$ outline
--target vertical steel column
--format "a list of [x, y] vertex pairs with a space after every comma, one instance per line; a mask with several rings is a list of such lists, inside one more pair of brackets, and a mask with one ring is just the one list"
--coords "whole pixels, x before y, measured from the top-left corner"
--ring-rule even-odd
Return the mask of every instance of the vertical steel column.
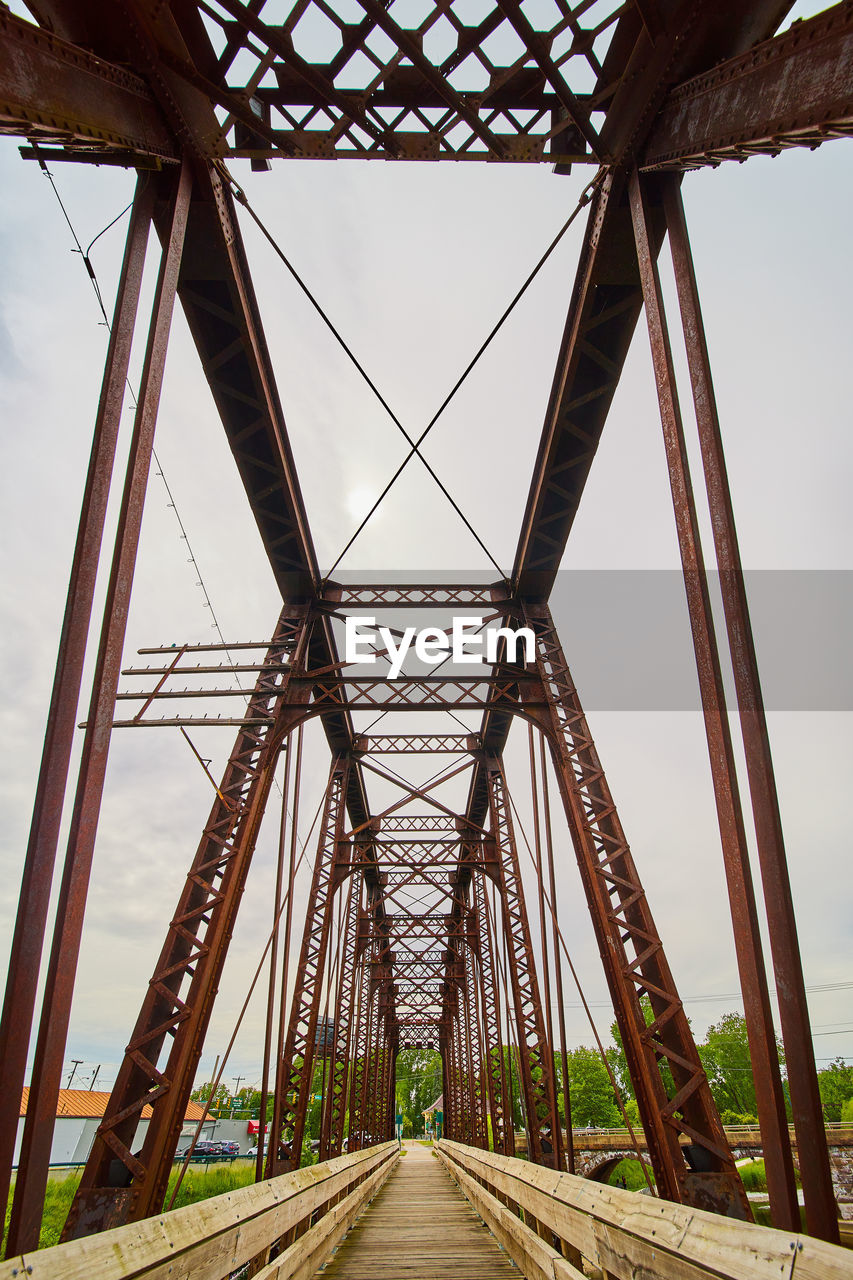
[[[272, 1052], [273, 1028], [275, 1024], [275, 999], [278, 970], [278, 954], [281, 923], [282, 898], [287, 827], [288, 803], [290, 788], [292, 733], [284, 744], [285, 766], [282, 790], [282, 799], [272, 919], [273, 923], [269, 960], [269, 971], [259, 1107], [259, 1123], [256, 1162], [256, 1182], [263, 1178], [265, 1138], [267, 1132], [267, 1110], [269, 1091], [269, 1075]], [[293, 887], [291, 874], [288, 884], [288, 906]]]
[[324, 1125], [321, 1134], [320, 1160], [341, 1154], [346, 1106], [352, 1032], [354, 1017], [354, 988], [357, 936], [363, 874], [359, 866], [352, 873], [347, 896], [339, 980], [337, 987], [334, 1011], [334, 1034], [329, 1089], [329, 1105], [324, 1110]]
[[474, 905], [479, 919], [481, 1000], [483, 1012], [485, 1065], [489, 1109], [492, 1120], [492, 1140], [495, 1151], [507, 1155], [514, 1153], [514, 1138], [511, 1114], [507, 1098], [499, 990], [496, 982], [494, 944], [491, 926], [486, 904], [484, 875], [475, 872], [472, 881], [474, 893]]
[[[634, 860], [547, 605], [528, 605], [521, 614], [536, 635], [536, 668], [541, 688], [522, 687], [522, 697], [546, 705], [541, 724], [548, 735], [556, 773], [586, 897], [620, 1031], [659, 1190], [665, 1198], [749, 1219], [751, 1213]], [[648, 994], [654, 1017], [647, 1027], [639, 999]], [[669, 1097], [660, 1066], [669, 1066], [676, 1091]], [[689, 1138], [683, 1154], [678, 1135]]]
[[306, 918], [284, 1053], [278, 1064], [276, 1090], [281, 1106], [281, 1131], [271, 1136], [271, 1147], [276, 1144], [270, 1168], [273, 1175], [299, 1168], [305, 1124], [312, 1084], [318, 1022], [336, 884], [336, 872], [342, 853], [349, 762], [342, 756], [334, 761], [328, 784], [311, 887], [306, 908]]
[[81, 686], [84, 658], [121, 416], [154, 199], [154, 185], [147, 176], [140, 176], [136, 189], [119, 281], [70, 577], [11, 951], [0, 1032], [0, 1075], [9, 1104], [0, 1116], [0, 1204], [7, 1204], [18, 1121], [16, 1100], [23, 1089], [50, 895]]
[[10, 1255], [37, 1247], [83, 921], [108, 754], [118, 680], [164, 368], [190, 202], [191, 172], [186, 160], [172, 186], [169, 236], [162, 255], [153, 307], [99, 647], [53, 939], [47, 974], [7, 1246]]
[[363, 1111], [361, 1106], [362, 1088], [366, 1073], [366, 1060], [368, 1036], [370, 978], [370, 964], [367, 940], [367, 913], [362, 909], [359, 913], [356, 960], [356, 996], [352, 1048], [352, 1061], [349, 1086], [348, 1154], [363, 1147]]
[[[285, 916], [276, 1054], [277, 1071], [284, 1052], [284, 1043], [287, 1026], [287, 995], [290, 960], [296, 857], [300, 802], [303, 749], [303, 724], [299, 724], [296, 730], [296, 757], [289, 855], [287, 904], [285, 910]], [[263, 1162], [263, 1176], [270, 1178], [278, 1156], [278, 1137], [281, 1131], [281, 1096], [274, 1087], [272, 1115], [268, 1128], [265, 1156], [260, 1141], [256, 1169], [256, 1179], [260, 1179], [262, 1158]]]
[[[248, 704], [247, 717], [255, 723], [240, 729], [173, 915], [65, 1227], [64, 1239], [80, 1236], [154, 1214], [160, 1210], [248, 872], [274, 774], [283, 734], [293, 713], [287, 659], [300, 663], [308, 638], [304, 609], [283, 610]], [[141, 1148], [134, 1153], [136, 1131], [145, 1106], [154, 1106]], [[165, 1065], [160, 1062], [166, 1043], [170, 1044]]]
[[560, 939], [557, 917], [557, 903], [549, 789], [545, 755], [545, 737], [540, 733], [540, 767], [542, 783], [544, 820], [550, 896], [552, 912], [552, 933], [560, 1039], [562, 1074], [562, 1090], [566, 1131], [566, 1159], [568, 1172], [575, 1173], [574, 1147], [572, 1127], [567, 1048]]
[[707, 346], [691, 252], [678, 180], [670, 177], [662, 183], [663, 206], [669, 236], [684, 334], [738, 703], [768, 923], [808, 1228], [810, 1233], [837, 1244], [839, 1239], [837, 1219], [807, 1004], [771, 751]]
[[720, 665], [671, 352], [656, 261], [649, 242], [649, 207], [646, 183], [635, 170], [629, 185], [632, 217], [663, 430], [665, 448], [697, 668], [723, 854], [745, 1010], [774, 1225], [785, 1230], [799, 1230], [797, 1192], [747, 845]]
[[514, 832], [505, 786], [502, 763], [497, 757], [485, 757], [484, 764], [487, 776], [492, 833], [497, 844], [501, 899], [507, 948], [508, 975], [513, 997], [518, 1035], [521, 1078], [528, 1124], [529, 1160], [559, 1168], [557, 1153], [559, 1119], [553, 1085], [554, 1079], [549, 1063], [553, 1060], [552, 1047], [548, 1040], [535, 966], [529, 924]]
[[482, 1037], [478, 993], [480, 987], [478, 969], [480, 942], [478, 934], [479, 920], [472, 907], [466, 910], [465, 983], [465, 1008], [470, 1030], [469, 1038], [470, 1048], [470, 1093], [472, 1109], [472, 1144], [488, 1150], [484, 1078], [485, 1057]]
[[[557, 1094], [556, 1059], [551, 1002], [550, 966], [545, 916], [545, 890], [544, 885], [539, 803], [534, 745], [533, 726], [528, 723], [528, 741], [531, 787], [534, 823], [534, 849], [537, 886], [537, 902], [539, 919], [540, 947], [542, 959], [542, 986], [544, 1001], [545, 1024], [550, 1053], [546, 1068], [552, 1077], [551, 1086], [556, 1104]], [[554, 1132], [553, 1143], [556, 1166], [562, 1170], [564, 1166], [563, 1155], [562, 1130], [557, 1109], [557, 1123]]]

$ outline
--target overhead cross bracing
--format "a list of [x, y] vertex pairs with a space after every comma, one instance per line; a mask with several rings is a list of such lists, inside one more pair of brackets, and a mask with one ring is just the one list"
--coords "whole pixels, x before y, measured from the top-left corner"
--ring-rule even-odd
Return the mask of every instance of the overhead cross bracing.
[[[168, 932], [68, 1228], [71, 1233], [158, 1212], [175, 1143], [279, 759], [290, 769], [301, 725], [319, 716], [333, 759], [311, 852], [313, 880], [292, 1004], [276, 1052], [273, 1170], [299, 1161], [312, 1059], [321, 1045], [325, 1085], [323, 1153], [388, 1136], [395, 1054], [404, 1034], [442, 1046], [449, 1133], [470, 1143], [512, 1147], [502, 1046], [516, 1054], [532, 1159], [558, 1165], [564, 1158], [545, 982], [559, 979], [559, 921], [549, 943], [545, 778], [556, 788], [567, 820], [661, 1191], [672, 1199], [747, 1212], [679, 994], [547, 603], [641, 308], [647, 311], [720, 819], [764, 1127], [780, 1134], [784, 1117], [751, 880], [707, 594], [699, 580], [696, 521], [656, 262], [666, 229], [672, 242], [720, 568], [739, 565], [677, 177], [645, 176], [662, 165], [679, 168], [843, 136], [849, 124], [847, 3], [774, 41], [784, 5], [560, 5], [540, 30], [531, 5], [487, 4], [475, 25], [453, 4], [429, 5], [420, 19], [362, 0], [358, 23], [344, 22], [334, 4], [296, 6], [273, 24], [254, 3], [88, 5], [39, 3], [37, 25], [3, 14], [3, 129], [25, 138], [28, 157], [125, 164], [144, 173], [134, 208], [99, 417], [94, 491], [109, 473], [117, 395], [123, 387], [149, 222], [164, 242], [126, 498], [71, 835], [70, 853], [45, 1004], [9, 1247], [30, 1247], [50, 1148], [44, 1143], [70, 1012], [69, 956], [77, 951], [117, 693], [135, 712], [124, 724], [210, 725], [197, 698], [238, 697], [247, 709], [215, 720], [239, 729], [225, 773], [213, 781], [212, 809]], [[233, 201], [243, 194], [221, 161], [346, 153], [401, 158], [419, 157], [593, 163], [599, 175], [514, 565], [502, 580], [483, 586], [366, 584], [337, 593], [314, 547]], [[200, 663], [196, 674], [246, 678], [248, 695], [221, 685], [179, 690], [167, 684], [193, 646], [181, 645], [142, 689], [119, 687], [127, 603], [174, 299], [180, 299], [285, 606], [256, 660]], [[95, 491], [81, 536], [24, 890], [3, 1045], [9, 1080], [23, 1075], [45, 917], [103, 514]], [[782, 1016], [812, 1230], [831, 1237], [834, 1223], [766, 727], [754, 715], [743, 732], [777, 973], [785, 978]], [[524, 664], [503, 659], [481, 674], [412, 672], [396, 682], [343, 668], [336, 615], [348, 608], [433, 608], [483, 608], [533, 631], [536, 654]], [[541, 938], [534, 939], [520, 866], [520, 825], [503, 756], [512, 720], [531, 723], [531, 772], [542, 836], [535, 840]], [[740, 705], [755, 711], [757, 686], [745, 598], [734, 575], [724, 597]], [[452, 744], [445, 778], [405, 775], [402, 800], [385, 754], [428, 755]], [[778, 1222], [796, 1213], [787, 1126], [769, 1182]], [[389, 836], [452, 837], [450, 867]], [[792, 77], [799, 110], [780, 114], [774, 64]], [[419, 717], [410, 753], [384, 716]], [[144, 1147], [135, 1150], [135, 1122], [146, 1104], [155, 1109]], [[814, 92], [825, 69], [834, 67], [832, 93]], [[367, 63], [363, 85], [344, 80]], [[178, 709], [157, 719], [169, 697]]]

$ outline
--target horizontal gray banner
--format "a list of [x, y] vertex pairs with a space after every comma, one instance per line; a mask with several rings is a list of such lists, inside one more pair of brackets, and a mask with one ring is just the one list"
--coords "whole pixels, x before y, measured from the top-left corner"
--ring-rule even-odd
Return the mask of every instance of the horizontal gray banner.
[[[548, 601], [583, 705], [589, 710], [628, 711], [695, 711], [701, 708], [683, 576], [677, 571], [560, 571]], [[809, 571], [747, 571], [744, 576], [765, 704], [769, 711], [853, 711], [853, 571]], [[399, 584], [430, 583], [483, 585], [496, 577], [480, 572], [390, 573], [386, 576], [375, 571], [334, 575], [338, 582]], [[729, 706], [735, 705], [718, 574], [710, 573], [708, 579]], [[441, 609], [440, 626], [455, 614], [471, 614], [471, 605], [457, 602]], [[439, 614], [407, 615], [405, 625], [439, 625]], [[376, 621], [399, 627], [384, 608]]]

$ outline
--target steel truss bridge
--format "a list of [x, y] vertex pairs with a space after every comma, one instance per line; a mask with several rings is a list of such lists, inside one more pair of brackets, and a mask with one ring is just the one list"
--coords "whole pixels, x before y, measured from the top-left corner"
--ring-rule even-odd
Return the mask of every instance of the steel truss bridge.
[[[0, 1033], [0, 1059], [7, 1100], [21, 1095], [32, 1028], [37, 1044], [7, 1246], [9, 1259], [36, 1248], [111, 727], [200, 723], [188, 699], [228, 695], [231, 674], [250, 675], [251, 696], [218, 721], [236, 728], [233, 748], [173, 913], [64, 1232], [67, 1240], [158, 1215], [277, 764], [285, 754], [285, 801], [299, 806], [303, 723], [318, 716], [331, 753], [304, 922], [287, 920], [301, 936], [289, 1007], [267, 1029], [273, 1140], [259, 1179], [297, 1176], [315, 1067], [324, 1069], [320, 1154], [338, 1197], [344, 1145], [366, 1179], [393, 1132], [395, 1057], [404, 1045], [440, 1049], [448, 1162], [476, 1204], [479, 1186], [541, 1226], [543, 1177], [568, 1177], [575, 1166], [554, 1062], [566, 1039], [551, 1023], [551, 991], [562, 1006], [561, 931], [546, 909], [555, 899], [552, 810], [567, 822], [661, 1197], [679, 1205], [748, 1219], [751, 1215], [653, 916], [547, 603], [641, 311], [649, 331], [733, 919], [773, 1218], [778, 1229], [800, 1231], [795, 1175], [718, 651], [728, 643], [733, 665], [809, 1234], [837, 1243], [838, 1229], [771, 758], [703, 325], [680, 189], [685, 171], [853, 135], [853, 2], [847, 0], [779, 34], [787, 0], [559, 0], [551, 5], [495, 0], [466, 22], [450, 0], [435, 0], [414, 20], [385, 0], [298, 0], [30, 0], [31, 22], [0, 8], [0, 130], [21, 139], [24, 158], [131, 167], [139, 171], [112, 324], [36, 797]], [[226, 168], [234, 156], [261, 170], [289, 158], [548, 163], [560, 173], [588, 164], [586, 230], [511, 576], [484, 583], [345, 583], [323, 573], [315, 554], [234, 202], [249, 200]], [[121, 671], [125, 626], [174, 302], [180, 301], [282, 598], [269, 639], [154, 651], [155, 665]], [[342, 663], [336, 631], [344, 617], [369, 608], [394, 624], [415, 608], [445, 627], [458, 609], [535, 633], [532, 662], [501, 652], [491, 668], [380, 678]], [[119, 422], [150, 226], [161, 244], [145, 357], [41, 1010], [36, 995]], [[725, 613], [723, 636], [713, 623], [668, 331], [679, 320], [684, 334]], [[533, 938], [523, 886], [517, 822], [502, 753], [516, 717], [529, 725], [540, 936]], [[507, 1190], [514, 1140], [507, 1049], [517, 1065], [533, 1191]], [[9, 1193], [17, 1117], [8, 1105], [0, 1119], [0, 1188]], [[657, 261], [668, 237], [680, 315], [666, 316]], [[411, 755], [432, 755], [442, 768], [429, 785], [406, 780]], [[480, 711], [478, 733], [449, 732], [446, 711]], [[375, 775], [401, 794], [380, 812], [368, 800]], [[441, 786], [464, 776], [468, 802], [444, 804]], [[286, 834], [276, 900], [284, 911], [283, 884], [296, 841]], [[355, 731], [353, 714], [381, 713], [382, 733]], [[326, 33], [308, 56], [302, 35], [307, 16]], [[153, 1115], [141, 1143], [136, 1130], [145, 1106]], [[203, 685], [177, 690], [188, 669]]]

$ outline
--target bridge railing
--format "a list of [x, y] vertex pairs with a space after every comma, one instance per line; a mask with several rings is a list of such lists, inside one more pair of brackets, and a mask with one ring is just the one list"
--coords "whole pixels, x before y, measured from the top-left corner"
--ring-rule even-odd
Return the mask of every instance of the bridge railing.
[[801, 1235], [750, 1224], [562, 1173], [516, 1159], [442, 1140], [436, 1150], [452, 1177], [528, 1280], [585, 1280], [584, 1261], [599, 1269], [606, 1280], [635, 1280], [639, 1276], [677, 1280], [819, 1280], [851, 1280], [853, 1261], [849, 1250]]
[[136, 1223], [0, 1262], [0, 1280], [178, 1280], [240, 1280], [251, 1275], [254, 1280], [299, 1280], [312, 1275], [324, 1263], [362, 1208], [384, 1182], [400, 1155], [395, 1141], [323, 1162]]

